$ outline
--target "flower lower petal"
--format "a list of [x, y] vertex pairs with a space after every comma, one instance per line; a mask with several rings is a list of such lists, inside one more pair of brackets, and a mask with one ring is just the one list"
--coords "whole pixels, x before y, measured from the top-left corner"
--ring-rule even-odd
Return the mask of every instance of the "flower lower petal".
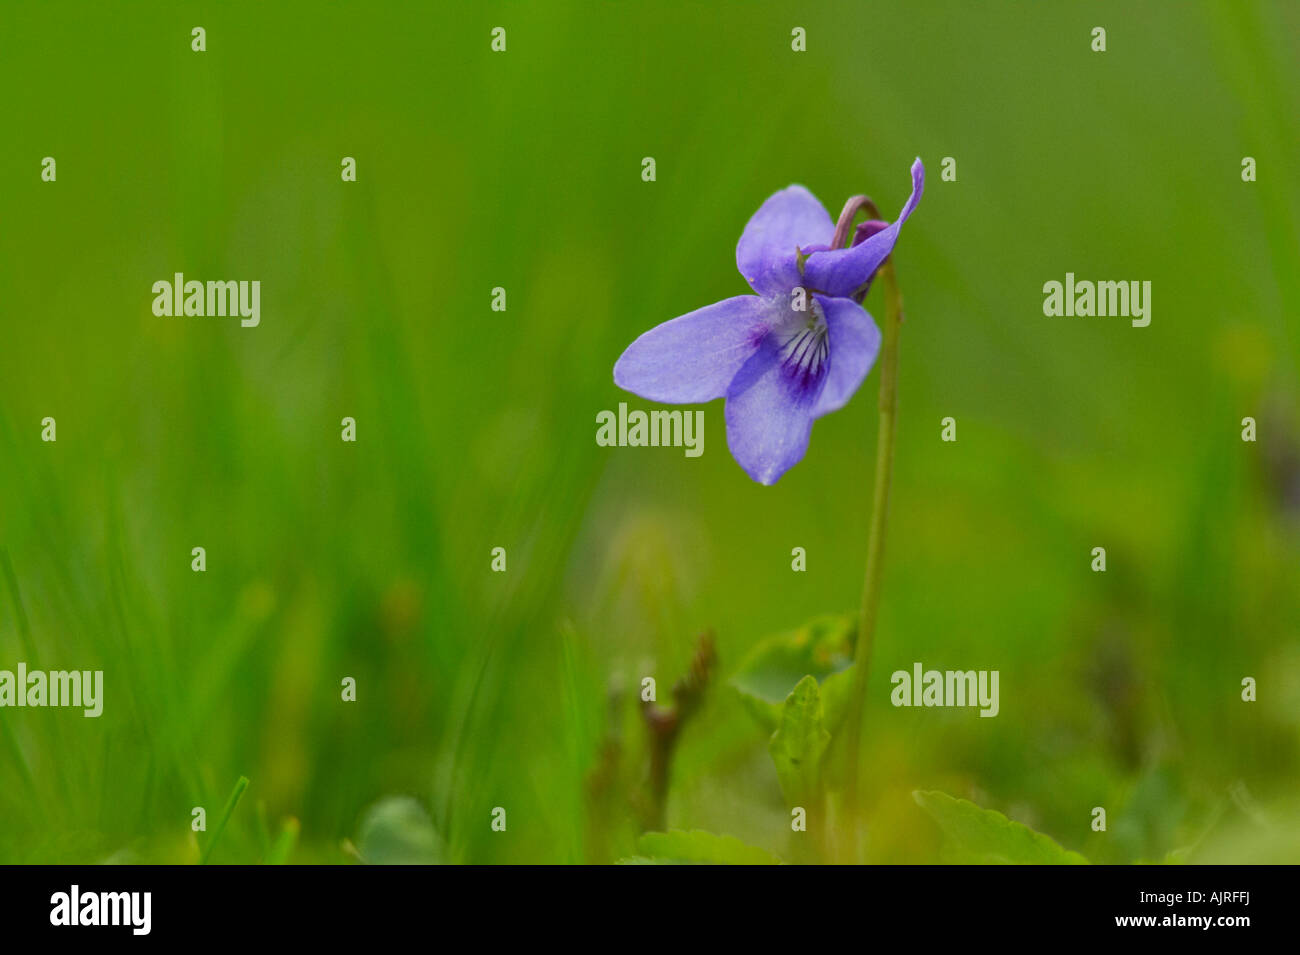
[[788, 295], [791, 288], [799, 282], [797, 250], [813, 245], [826, 246], [833, 238], [834, 224], [826, 210], [811, 192], [801, 185], [792, 185], [768, 198], [747, 224], [737, 246], [736, 259], [738, 269], [754, 291], [767, 296]]
[[828, 368], [825, 383], [813, 412], [813, 417], [819, 417], [842, 408], [857, 390], [869, 372], [879, 352], [882, 336], [881, 332], [869, 314], [858, 304], [850, 299], [815, 296], [825, 315], [829, 334]]
[[772, 305], [755, 295], [733, 297], [696, 310], [652, 328], [636, 339], [623, 353], [614, 366], [613, 377], [617, 386], [649, 400], [667, 403], [695, 403], [708, 401], [724, 396], [732, 379], [756, 350], [768, 331], [767, 319]]
[[824, 368], [813, 377], [793, 371], [783, 357], [780, 345], [770, 336], [735, 376], [727, 392], [725, 410], [728, 446], [734, 458], [753, 480], [770, 486], [803, 457], [808, 445], [816, 405], [826, 377]]
[[813, 288], [831, 296], [848, 297], [869, 281], [876, 270], [894, 248], [903, 224], [921, 200], [924, 187], [924, 166], [918, 157], [911, 168], [913, 186], [910, 197], [895, 221], [851, 248], [812, 253], [805, 262], [804, 275], [806, 283]]

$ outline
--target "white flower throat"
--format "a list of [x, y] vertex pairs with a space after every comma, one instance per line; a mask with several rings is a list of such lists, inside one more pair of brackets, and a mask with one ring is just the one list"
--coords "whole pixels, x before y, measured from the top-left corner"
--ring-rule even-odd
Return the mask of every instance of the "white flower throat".
[[808, 311], [791, 310], [788, 321], [774, 332], [778, 337], [780, 359], [785, 372], [803, 384], [808, 384], [818, 379], [829, 355], [828, 328], [823, 310], [815, 300], [810, 300]]

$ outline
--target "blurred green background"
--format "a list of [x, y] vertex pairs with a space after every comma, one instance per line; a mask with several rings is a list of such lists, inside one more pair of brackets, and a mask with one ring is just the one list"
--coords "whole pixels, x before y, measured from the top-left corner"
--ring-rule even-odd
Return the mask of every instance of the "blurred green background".
[[[705, 453], [595, 446], [595, 413], [640, 401], [612, 385], [612, 363], [634, 336], [669, 317], [747, 290], [733, 263], [736, 238], [766, 195], [803, 182], [835, 213], [849, 194], [869, 192], [891, 218], [905, 200], [911, 158], [925, 159], [929, 187], [894, 256], [906, 300], [895, 490], [867, 719], [872, 861], [938, 860], [939, 834], [909, 793], [936, 787], [1007, 813], [1097, 861], [1153, 860], [1195, 845], [1192, 862], [1300, 859], [1300, 124], [1300, 5], [1285, 2], [673, 3], [61, 3], [0, 7], [5, 142], [0, 171], [0, 668], [104, 669], [105, 712], [0, 709], [0, 862], [196, 861], [237, 776], [251, 780], [212, 861], [350, 862], [369, 851], [367, 806], [399, 794], [402, 820], [429, 815], [429, 858], [486, 862], [605, 862], [633, 852], [646, 754], [634, 696], [644, 675], [666, 690], [687, 669], [697, 634], [714, 630], [720, 663], [704, 707], [683, 729], [666, 810], [670, 827], [711, 829], [788, 856], [789, 820], [764, 739], [725, 680], [758, 638], [858, 604], [872, 484], [877, 372], [844, 410], [818, 422], [807, 457], [771, 489], [752, 484], [726, 451], [721, 401], [705, 407]], [[1001, 671], [1001, 715], [889, 706], [889, 673], [912, 666]], [[262, 325], [153, 316], [151, 284], [180, 270], [190, 278], [261, 280]], [[1153, 321], [1044, 318], [1041, 286], [1065, 275], [1153, 282]], [[291, 852], [268, 850], [290, 819], [301, 826]], [[190, 832], [191, 806], [207, 807], [208, 834]], [[1107, 547], [1108, 572], [1090, 572], [1091, 547]], [[341, 157], [357, 158], [358, 182], [340, 181]], [[341, 417], [357, 418], [358, 442], [340, 441]], [[489, 572], [494, 546], [508, 549], [508, 572]], [[1089, 830], [1096, 805], [1108, 807], [1109, 832]], [[190, 571], [191, 547], [207, 548], [207, 573]], [[1258, 703], [1240, 701], [1242, 677], [1258, 680]], [[1092, 27], [1108, 29], [1108, 52], [1090, 51]], [[1245, 415], [1258, 419], [1258, 443], [1239, 439]], [[42, 157], [57, 158], [57, 183], [40, 181]], [[1257, 158], [1258, 182], [1241, 181], [1242, 156]], [[492, 27], [507, 28], [507, 52], [489, 50]], [[938, 440], [946, 415], [957, 418], [958, 442]], [[791, 572], [793, 546], [807, 548], [808, 572]], [[790, 51], [792, 27], [807, 29], [807, 53]], [[43, 417], [57, 418], [58, 442], [40, 441]], [[207, 53], [190, 51], [193, 26], [207, 29]], [[957, 182], [940, 181], [943, 156], [957, 159]], [[507, 832], [490, 830], [494, 806], [508, 809]], [[356, 703], [339, 700], [344, 676], [358, 682]], [[508, 290], [507, 312], [489, 309], [495, 286]], [[641, 181], [644, 156], [657, 159], [657, 182]]]

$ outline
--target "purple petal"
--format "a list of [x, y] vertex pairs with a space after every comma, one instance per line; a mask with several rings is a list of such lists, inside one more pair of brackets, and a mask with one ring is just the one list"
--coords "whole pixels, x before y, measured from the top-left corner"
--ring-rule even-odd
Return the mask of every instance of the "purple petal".
[[804, 276], [808, 285], [830, 296], [848, 297], [865, 284], [893, 249], [902, 226], [921, 199], [924, 187], [924, 166], [918, 157], [911, 167], [913, 187], [909, 199], [895, 221], [851, 248], [813, 253], [805, 263]]
[[799, 282], [797, 250], [813, 245], [827, 246], [834, 235], [834, 224], [827, 212], [809, 190], [799, 185], [792, 185], [768, 198], [747, 224], [737, 246], [736, 259], [738, 269], [754, 291], [766, 296], [785, 295]]
[[614, 366], [614, 381], [620, 387], [649, 400], [667, 403], [695, 403], [708, 401], [724, 396], [732, 379], [756, 350], [768, 331], [767, 319], [772, 305], [757, 296], [745, 295], [726, 299], [658, 325], [638, 337], [623, 353]]
[[829, 365], [824, 386], [813, 412], [815, 418], [840, 409], [845, 405], [860, 386], [872, 367], [880, 349], [881, 333], [869, 314], [858, 304], [850, 299], [815, 296], [825, 315], [829, 332]]
[[872, 236], [888, 227], [889, 223], [882, 220], [868, 220], [858, 224], [855, 229], [853, 240], [849, 245], [856, 246]]
[[782, 359], [782, 348], [773, 335], [765, 339], [757, 352], [737, 374], [728, 390], [725, 411], [728, 445], [733, 457], [752, 479], [770, 486], [803, 457], [808, 445], [816, 405], [826, 378], [824, 365], [815, 376], [801, 374]]

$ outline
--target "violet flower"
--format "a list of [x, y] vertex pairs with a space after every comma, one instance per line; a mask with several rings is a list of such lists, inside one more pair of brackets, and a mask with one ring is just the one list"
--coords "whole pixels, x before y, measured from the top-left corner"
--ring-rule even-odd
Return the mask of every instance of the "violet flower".
[[876, 271], [894, 247], [902, 225], [922, 197], [925, 171], [919, 158], [911, 166], [912, 194], [894, 223], [868, 222], [859, 225], [850, 248], [830, 249], [837, 227], [818, 200], [804, 186], [792, 185], [767, 199], [747, 224], [736, 249], [737, 268], [756, 294], [732, 297], [665, 322], [641, 335], [624, 351], [613, 368], [617, 386], [652, 401], [674, 404], [700, 403], [724, 397], [728, 447], [738, 464], [757, 482], [770, 486], [805, 455], [814, 420], [844, 406], [867, 376], [880, 350], [881, 331], [859, 303]]

